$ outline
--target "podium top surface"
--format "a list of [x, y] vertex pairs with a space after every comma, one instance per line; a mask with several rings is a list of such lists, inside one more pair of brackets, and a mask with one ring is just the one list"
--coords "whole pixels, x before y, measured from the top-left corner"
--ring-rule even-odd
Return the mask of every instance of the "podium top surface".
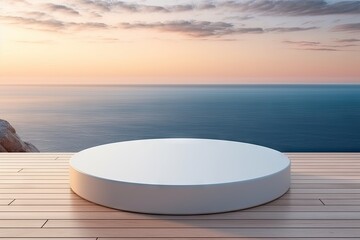
[[181, 138], [170, 138], [168, 139], [153, 139], [129, 141], [102, 145], [84, 150], [74, 155], [70, 161], [70, 165], [75, 169], [79, 171], [92, 176], [109, 180], [125, 182], [133, 184], [170, 185], [201, 185], [220, 184], [251, 180], [274, 174], [286, 168], [290, 165], [289, 159], [283, 154], [272, 149], [256, 145], [238, 142], [219, 140], [203, 139]]

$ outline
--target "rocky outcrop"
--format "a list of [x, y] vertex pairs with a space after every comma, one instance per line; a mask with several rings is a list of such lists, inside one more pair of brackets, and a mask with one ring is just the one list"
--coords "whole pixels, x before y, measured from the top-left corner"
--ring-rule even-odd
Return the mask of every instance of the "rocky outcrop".
[[17, 134], [15, 129], [11, 126], [9, 122], [0, 119], [0, 152], [39, 152], [39, 151], [35, 146], [30, 143], [26, 142], [23, 142]]

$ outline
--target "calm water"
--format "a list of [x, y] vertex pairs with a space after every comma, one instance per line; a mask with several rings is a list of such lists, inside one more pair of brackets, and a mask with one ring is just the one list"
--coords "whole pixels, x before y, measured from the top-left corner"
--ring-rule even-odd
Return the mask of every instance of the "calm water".
[[149, 138], [180, 137], [189, 137], [223, 139], [248, 142], [263, 145], [283, 151], [360, 151], [360, 85], [314, 86], [299, 85], [293, 86], [260, 86], [240, 85], [236, 86], [74, 86], [39, 86], [1, 86], [0, 106], [0, 118], [10, 121], [22, 138], [34, 144], [42, 151], [77, 151], [96, 145], [127, 140]]

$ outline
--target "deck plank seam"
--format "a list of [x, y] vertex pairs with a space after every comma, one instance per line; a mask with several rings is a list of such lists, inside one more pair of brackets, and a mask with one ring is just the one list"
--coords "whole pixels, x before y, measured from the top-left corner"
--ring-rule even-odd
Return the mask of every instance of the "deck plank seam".
[[8, 202], [8, 206], [9, 206], [17, 199], [13, 199], [9, 204]]
[[42, 229], [44, 227], [49, 220], [50, 219], [46, 219], [46, 220], [41, 227]]

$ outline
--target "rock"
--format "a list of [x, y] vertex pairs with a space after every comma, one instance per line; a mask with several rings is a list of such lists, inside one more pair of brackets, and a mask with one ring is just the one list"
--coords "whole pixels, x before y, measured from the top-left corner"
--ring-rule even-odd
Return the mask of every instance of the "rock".
[[0, 147], [0, 152], [7, 152], [5, 148], [4, 147], [3, 148], [1, 144]]
[[26, 152], [40, 152], [33, 144], [26, 142], [24, 142], [26, 146], [26, 148], [29, 150]]
[[33, 145], [31, 143], [23, 142], [17, 134], [15, 129], [11, 126], [9, 122], [0, 119], [0, 152], [39, 152], [39, 150]]

